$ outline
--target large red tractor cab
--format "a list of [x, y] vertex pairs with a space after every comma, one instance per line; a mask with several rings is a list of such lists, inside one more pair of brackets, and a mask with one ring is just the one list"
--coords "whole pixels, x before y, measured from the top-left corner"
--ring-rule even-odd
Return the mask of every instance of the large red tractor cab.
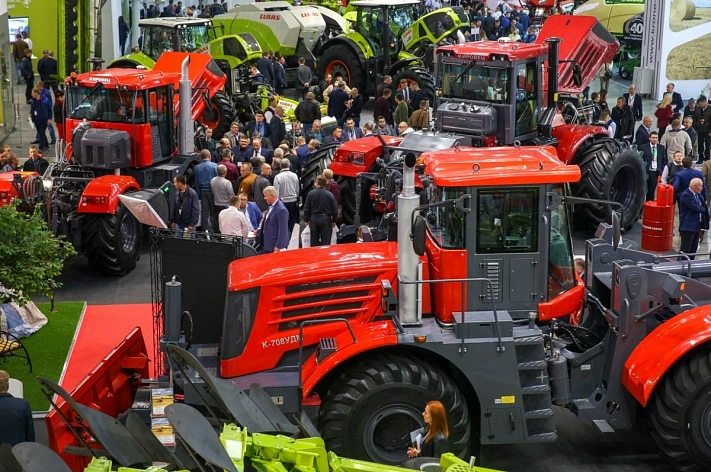
[[207, 114], [219, 121], [220, 110], [214, 109], [209, 99], [224, 88], [226, 77], [208, 55], [167, 52], [160, 57], [152, 71], [114, 68], [82, 74], [66, 81], [67, 128], [71, 136], [72, 154], [74, 160], [86, 168], [114, 173], [119, 169], [120, 173], [133, 176], [141, 187], [158, 185], [164, 181], [164, 176], [154, 177], [156, 165], [172, 159], [178, 152], [178, 130], [176, 125], [181, 104], [177, 92], [184, 60], [189, 57], [187, 69], [192, 89], [191, 103], [187, 104], [191, 120], [197, 120]]
[[[44, 176], [30, 175], [3, 179], [0, 183], [0, 201], [18, 197], [29, 210], [36, 206], [51, 212], [47, 217], [53, 232], [65, 235], [78, 251], [88, 256], [90, 267], [109, 274], [120, 275], [133, 269], [140, 254], [142, 226], [118, 197], [141, 190], [147, 200], [154, 192], [169, 193], [174, 175], [189, 173], [196, 158], [194, 151], [194, 134], [195, 120], [213, 119], [216, 123], [232, 115], [231, 101], [226, 103], [227, 110], [221, 110], [211, 99], [223, 89], [226, 77], [209, 56], [202, 54], [166, 53], [159, 59], [154, 70], [120, 69], [99, 70], [71, 77], [65, 83], [66, 130], [69, 142], [55, 163], [51, 163]], [[166, 223], [169, 215], [168, 201], [163, 196], [152, 201], [159, 203], [161, 219]]]
[[570, 16], [557, 15], [548, 19], [536, 42], [531, 44], [512, 42], [475, 42], [438, 48], [440, 71], [439, 82], [443, 90], [436, 108], [438, 129], [476, 135], [482, 145], [490, 146], [503, 144], [510, 145], [516, 141], [533, 144], [550, 135], [550, 118], [542, 114], [547, 108], [553, 113], [559, 92], [566, 96], [577, 96], [594, 77], [600, 65], [610, 61], [619, 47], [617, 40], [593, 17], [581, 22]]

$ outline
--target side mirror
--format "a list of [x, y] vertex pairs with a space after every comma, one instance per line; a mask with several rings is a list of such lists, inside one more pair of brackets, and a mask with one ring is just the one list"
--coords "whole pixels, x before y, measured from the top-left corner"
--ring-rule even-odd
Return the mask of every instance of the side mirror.
[[621, 230], [620, 219], [616, 211], [612, 211], [611, 219], [612, 227], [612, 240], [613, 248], [616, 250], [619, 246], [621, 239]]
[[413, 249], [415, 253], [419, 256], [423, 256], [425, 253], [426, 223], [426, 219], [418, 214], [415, 218], [413, 225], [411, 238], [412, 238]]

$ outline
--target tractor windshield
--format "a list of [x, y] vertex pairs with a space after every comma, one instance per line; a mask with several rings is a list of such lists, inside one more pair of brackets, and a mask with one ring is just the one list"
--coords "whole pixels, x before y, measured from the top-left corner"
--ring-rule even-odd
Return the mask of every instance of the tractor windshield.
[[[553, 206], [551, 210], [551, 216], [549, 258], [548, 295], [548, 300], [555, 298], [575, 286], [576, 282], [574, 270], [571, 237], [567, 208], [562, 202]], [[560, 185], [552, 189], [560, 198], [565, 195], [564, 186]]]
[[146, 123], [145, 109], [139, 105], [143, 102], [141, 92], [108, 88], [101, 85], [93, 87], [67, 87], [65, 98], [67, 106], [67, 115], [71, 119], [120, 123]]
[[157, 26], [143, 27], [143, 33], [144, 43], [142, 48], [142, 52], [157, 61], [160, 56], [163, 52], [178, 50], [185, 52], [193, 52], [205, 45], [209, 42], [209, 33], [207, 24], [193, 25], [182, 28], [176, 28], [165, 26]]
[[399, 5], [401, 6], [392, 7], [389, 14], [390, 19], [391, 37], [391, 41], [395, 40], [417, 20], [417, 11], [414, 5]]
[[485, 67], [479, 62], [445, 62], [442, 67], [442, 78], [443, 96], [449, 98], [483, 101], [494, 103], [508, 103], [508, 97], [510, 74], [510, 70], [497, 68]]
[[[448, 207], [433, 207], [426, 210], [426, 219], [429, 231], [433, 239], [438, 246], [447, 249], [462, 249], [465, 247], [466, 235], [465, 213], [460, 209], [453, 205]], [[464, 187], [443, 187], [435, 188], [433, 187], [429, 189], [429, 203], [436, 203], [449, 200], [455, 200], [468, 192], [468, 189]]]

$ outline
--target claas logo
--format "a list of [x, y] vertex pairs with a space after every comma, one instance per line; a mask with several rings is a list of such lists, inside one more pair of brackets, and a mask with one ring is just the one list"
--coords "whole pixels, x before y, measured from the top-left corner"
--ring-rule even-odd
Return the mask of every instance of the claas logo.
[[267, 20], [280, 20], [280, 16], [279, 15], [269, 14], [261, 14], [260, 17], [260, 19]]

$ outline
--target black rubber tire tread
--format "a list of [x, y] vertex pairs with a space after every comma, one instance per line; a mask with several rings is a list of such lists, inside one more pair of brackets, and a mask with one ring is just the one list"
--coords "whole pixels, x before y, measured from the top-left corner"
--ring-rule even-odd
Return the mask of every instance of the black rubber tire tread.
[[[657, 387], [650, 402], [652, 429], [652, 435], [660, 449], [661, 455], [677, 470], [685, 472], [707, 470], [711, 459], [711, 447], [704, 443], [699, 430], [701, 426], [701, 414], [711, 400], [711, 351], [703, 348], [680, 360], [666, 375]], [[701, 403], [696, 402], [701, 395]]]
[[337, 60], [346, 64], [350, 74], [347, 80], [348, 86], [351, 88], [356, 87], [359, 91], [365, 97], [375, 92], [375, 90], [369, 91], [366, 88], [367, 82], [365, 72], [356, 51], [344, 44], [336, 44], [329, 46], [327, 42], [321, 54], [317, 71], [317, 77], [321, 78], [325, 76], [326, 71], [333, 60]]
[[[363, 431], [370, 409], [372, 414], [383, 407], [399, 403], [408, 404], [421, 412], [429, 400], [438, 400], [442, 402], [447, 413], [449, 432], [449, 451], [461, 457], [468, 457], [471, 434], [471, 421], [465, 398], [453, 381], [437, 367], [421, 358], [402, 354], [385, 353], [365, 357], [356, 361], [332, 382], [321, 406], [319, 414], [319, 429], [329, 451], [356, 459], [383, 462], [381, 458], [367, 456], [363, 442]], [[412, 396], [420, 398], [413, 404]], [[399, 464], [408, 458], [404, 457]]]
[[[627, 183], [631, 193], [624, 203], [623, 219], [620, 224], [624, 230], [630, 230], [637, 220], [643, 205], [646, 195], [646, 173], [643, 162], [638, 151], [631, 148], [629, 144], [604, 136], [599, 135], [590, 139], [580, 147], [572, 163], [581, 166], [581, 180], [571, 186], [573, 195], [577, 197], [606, 200], [611, 199], [610, 192], [615, 176], [624, 169], [628, 170], [627, 175], [635, 180]], [[609, 206], [591, 203], [576, 206], [574, 218], [576, 227], [594, 232], [601, 222], [610, 221], [611, 210]]]
[[123, 204], [119, 204], [115, 215], [88, 215], [84, 218], [83, 235], [83, 242], [84, 252], [89, 260], [89, 266], [109, 275], [123, 275], [131, 271], [135, 266], [140, 255], [142, 240], [142, 226], [137, 220], [135, 226], [138, 232], [133, 249], [128, 253], [124, 253], [122, 246], [122, 237], [120, 229], [121, 223], [124, 218], [136, 219]]
[[[401, 79], [405, 79], [417, 82], [421, 90], [429, 100], [431, 107], [434, 102], [435, 90], [435, 78], [428, 70], [420, 66], [402, 68], [393, 78], [393, 84], [399, 84]], [[416, 110], [419, 108], [419, 104], [412, 104], [413, 109]]]
[[64, 22], [65, 26], [65, 46], [64, 50], [65, 66], [65, 71], [60, 71], [60, 76], [62, 73], [66, 76], [70, 76], [71, 72], [75, 71], [79, 61], [78, 52], [78, 42], [79, 34], [77, 22], [78, 22], [78, 0], [65, 0], [64, 10], [65, 14]]
[[330, 144], [322, 146], [317, 150], [313, 154], [306, 163], [301, 174], [301, 193], [300, 193], [302, 205], [304, 204], [309, 193], [314, 187], [314, 183], [317, 176], [322, 174], [324, 170], [329, 167], [333, 159], [334, 154], [340, 145], [340, 144]]
[[[349, 225], [353, 224], [356, 211], [356, 178], [345, 176], [337, 176], [336, 180], [339, 186], [341, 196], [342, 212], [342, 219], [344, 224]], [[368, 222], [363, 220], [364, 212], [362, 207], [361, 209], [361, 224]], [[370, 203], [367, 201], [365, 202], [361, 201], [361, 205]]]
[[[217, 92], [211, 99], [212, 105], [217, 108], [219, 115], [219, 121], [213, 130], [213, 135], [219, 140], [225, 133], [229, 131], [231, 123], [235, 120], [235, 109], [231, 98], [223, 92]], [[205, 122], [202, 115], [196, 120], [205, 126]]]

